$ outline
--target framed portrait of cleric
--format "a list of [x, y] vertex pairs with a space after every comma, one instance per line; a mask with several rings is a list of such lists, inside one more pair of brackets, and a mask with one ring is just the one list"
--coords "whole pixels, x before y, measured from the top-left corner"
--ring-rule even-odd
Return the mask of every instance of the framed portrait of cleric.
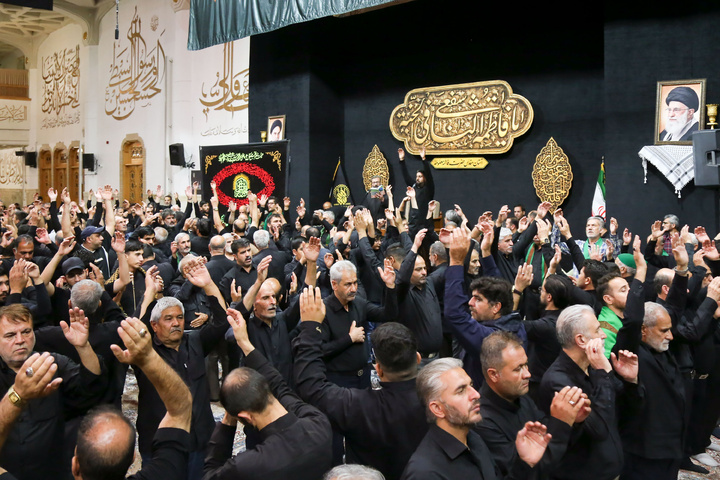
[[692, 145], [692, 132], [703, 129], [705, 110], [705, 99], [706, 79], [662, 81], [657, 82], [657, 96], [655, 130], [655, 144]]
[[268, 141], [271, 142], [283, 140], [285, 139], [285, 127], [286, 115], [268, 116], [267, 130], [268, 134]]

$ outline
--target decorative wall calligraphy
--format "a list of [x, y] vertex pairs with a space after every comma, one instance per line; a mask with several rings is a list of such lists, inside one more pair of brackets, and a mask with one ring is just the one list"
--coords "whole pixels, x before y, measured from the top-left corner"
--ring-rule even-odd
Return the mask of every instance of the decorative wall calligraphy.
[[30, 125], [29, 113], [30, 101], [28, 100], [0, 99], [0, 128], [7, 130], [30, 130]]
[[383, 186], [387, 186], [389, 182], [389, 171], [386, 159], [379, 149], [377, 145], [375, 145], [365, 161], [363, 168], [363, 181], [366, 191], [370, 190], [372, 177], [377, 176], [381, 177], [381, 183]]
[[24, 159], [15, 155], [15, 150], [13, 149], [0, 151], [0, 184], [4, 187], [22, 187], [24, 180]]
[[41, 123], [41, 129], [46, 129], [66, 126], [76, 124], [80, 122], [80, 111], [68, 114], [44, 118]]
[[537, 196], [544, 202], [546, 201], [552, 203], [552, 210], [558, 208], [568, 196], [572, 185], [573, 175], [571, 167], [567, 156], [562, 149], [557, 144], [552, 136], [536, 158], [532, 173], [532, 177]]
[[27, 106], [22, 105], [22, 106], [3, 104], [5, 105], [0, 105], [0, 122], [17, 123], [24, 122], [28, 120], [27, 111]]
[[528, 100], [514, 93], [508, 82], [494, 81], [425, 88], [412, 90], [406, 95], [404, 103], [396, 107], [391, 114], [389, 125], [394, 137], [404, 142], [407, 151], [417, 155], [424, 145], [429, 155], [503, 153], [510, 149], [515, 138], [525, 133], [531, 126], [534, 116], [532, 107]]
[[165, 74], [165, 63], [166, 57], [160, 39], [164, 31], [159, 34], [155, 44], [150, 49], [141, 33], [141, 20], [137, 13], [137, 6], [126, 36], [130, 43], [123, 48], [120, 41], [116, 41], [113, 46], [113, 60], [110, 66], [110, 78], [105, 93], [105, 113], [117, 120], [122, 120], [130, 116], [137, 106], [145, 107], [151, 104], [149, 100], [161, 92], [160, 83]]
[[219, 202], [224, 213], [228, 204], [231, 200], [241, 205], [248, 204], [247, 193], [251, 191], [259, 196], [264, 195], [285, 196], [286, 175], [285, 166], [287, 161], [288, 141], [279, 142], [213, 146], [200, 146], [200, 157], [203, 163], [202, 174], [202, 192], [209, 194], [211, 180], [216, 182]]
[[[42, 59], [42, 95], [41, 112], [58, 117], [62, 114], [68, 115], [67, 109], [79, 109], [80, 57], [79, 44], [54, 53]], [[79, 116], [77, 116], [77, 123], [79, 123]], [[75, 119], [74, 115], [69, 118]]]
[[208, 86], [203, 81], [199, 100], [204, 107], [203, 112], [207, 122], [209, 110], [224, 110], [233, 113], [237, 111], [247, 109], [249, 104], [249, 68], [236, 72], [234, 64], [234, 42], [224, 43], [223, 52], [223, 59], [222, 76], [219, 70], [215, 73], [215, 82]]
[[432, 166], [437, 169], [483, 169], [488, 165], [488, 161], [483, 157], [435, 157], [431, 162]]

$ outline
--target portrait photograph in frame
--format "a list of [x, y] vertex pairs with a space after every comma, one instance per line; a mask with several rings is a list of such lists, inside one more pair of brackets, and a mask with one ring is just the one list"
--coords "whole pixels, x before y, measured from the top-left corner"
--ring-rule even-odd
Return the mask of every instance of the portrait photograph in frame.
[[277, 115], [275, 116], [269, 116], [267, 125], [268, 139], [269, 142], [284, 140], [285, 138], [285, 129], [286, 115]]
[[692, 132], [704, 129], [706, 79], [692, 79], [690, 80], [662, 81], [657, 82], [657, 91], [655, 129], [655, 145], [692, 145]]

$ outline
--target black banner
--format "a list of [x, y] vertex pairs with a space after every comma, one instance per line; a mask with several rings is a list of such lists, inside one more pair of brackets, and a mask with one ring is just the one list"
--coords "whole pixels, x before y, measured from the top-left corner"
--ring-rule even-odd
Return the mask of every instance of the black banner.
[[281, 205], [286, 191], [286, 185], [289, 141], [284, 141], [213, 146], [200, 146], [200, 154], [203, 198], [207, 200], [212, 195], [211, 182], [215, 180], [221, 211], [226, 212], [229, 201], [234, 201], [239, 205], [246, 205], [248, 192], [255, 193], [259, 197], [263, 195], [279, 197]]
[[333, 177], [332, 186], [329, 195], [329, 200], [333, 206], [346, 207], [352, 204], [354, 205], [354, 200], [348, 184], [344, 166], [339, 158]]

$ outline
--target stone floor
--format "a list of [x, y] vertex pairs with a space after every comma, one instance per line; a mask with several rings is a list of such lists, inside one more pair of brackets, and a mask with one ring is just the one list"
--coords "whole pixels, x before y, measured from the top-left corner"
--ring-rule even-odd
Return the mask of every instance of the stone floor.
[[[137, 420], [138, 392], [137, 382], [132, 369], [129, 369], [126, 379], [125, 388], [123, 393], [122, 408], [125, 415], [135, 424]], [[233, 452], [234, 454], [245, 449], [245, 437], [242, 431], [242, 426], [239, 426], [235, 439]], [[224, 414], [224, 410], [219, 403], [211, 403], [212, 411], [216, 421], [221, 420]], [[136, 472], [141, 468], [141, 458], [139, 452], [136, 451], [136, 455], [135, 460], [129, 471], [129, 475]]]
[[[137, 417], [138, 389], [136, 380], [131, 368], [127, 375], [123, 399], [123, 412], [135, 424]], [[701, 475], [693, 472], [681, 471], [678, 477], [679, 480], [720, 480], [720, 467], [708, 468], [711, 472], [706, 475]], [[245, 449], [245, 437], [240, 426], [236, 435], [233, 452], [236, 453]], [[218, 421], [224, 416], [224, 410], [219, 403], [212, 403], [211, 406], [216, 421]], [[135, 473], [141, 467], [141, 461], [139, 453], [137, 453], [136, 459], [128, 473]], [[720, 452], [708, 451], [709, 454], [720, 463]], [[720, 439], [712, 437], [712, 442], [720, 446]]]

